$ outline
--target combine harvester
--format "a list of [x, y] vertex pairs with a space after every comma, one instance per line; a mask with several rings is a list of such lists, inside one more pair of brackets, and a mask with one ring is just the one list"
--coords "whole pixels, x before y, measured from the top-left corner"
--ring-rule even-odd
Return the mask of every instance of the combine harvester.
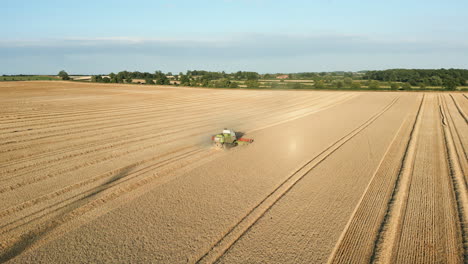
[[243, 138], [237, 138], [237, 136], [234, 130], [225, 128], [222, 132], [222, 133], [212, 136], [212, 141], [215, 146], [219, 148], [223, 148], [234, 147], [238, 145], [246, 145], [251, 143], [255, 140], [251, 139]]

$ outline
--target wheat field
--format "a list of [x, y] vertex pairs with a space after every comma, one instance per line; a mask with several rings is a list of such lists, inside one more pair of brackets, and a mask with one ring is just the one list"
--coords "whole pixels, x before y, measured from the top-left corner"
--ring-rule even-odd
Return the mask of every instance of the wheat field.
[[[0, 82], [0, 246], [0, 262], [23, 263], [353, 263], [462, 263], [468, 261], [468, 160], [468, 96], [462, 93], [311, 91], [216, 89], [47, 81]], [[221, 151], [210, 144], [211, 136], [226, 127], [241, 132], [255, 141], [249, 145]]]

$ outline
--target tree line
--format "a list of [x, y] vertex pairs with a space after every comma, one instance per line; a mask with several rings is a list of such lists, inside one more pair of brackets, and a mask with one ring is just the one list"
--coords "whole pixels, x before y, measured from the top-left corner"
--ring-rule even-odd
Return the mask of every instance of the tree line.
[[[274, 88], [298, 89], [313, 88], [322, 89], [343, 88], [360, 89], [366, 87], [372, 89], [379, 89], [383, 86], [393, 90], [400, 89], [410, 89], [415, 86], [425, 90], [427, 86], [442, 87], [449, 90], [454, 90], [459, 86], [465, 86], [468, 79], [468, 70], [460, 69], [389, 69], [391, 70], [372, 71], [350, 72], [339, 71], [333, 72], [307, 72], [283, 74], [282, 73], [270, 74], [260, 74], [256, 72], [248, 71], [239, 71], [231, 73], [200, 70], [189, 70], [185, 73], [173, 74], [171, 72], [165, 73], [161, 71], [155, 71], [154, 73], [134, 71], [135, 72], [123, 71], [106, 75], [94, 75], [90, 78], [92, 82], [112, 83], [132, 83], [136, 80], [144, 80], [143, 84], [171, 85], [177, 85], [199, 87], [230, 88], [237, 88], [241, 84], [251, 88], [267, 87]], [[280, 75], [287, 75], [287, 79], [302, 80], [313, 80], [314, 85], [302, 85], [296, 84], [290, 85], [273, 83], [267, 84], [268, 80], [275, 79]], [[65, 80], [71, 79], [65, 71], [61, 71], [58, 75]]]
[[390, 70], [374, 71], [369, 71], [364, 74], [363, 79], [390, 82], [399, 82], [408, 83], [413, 86], [442, 86], [450, 90], [454, 90], [458, 86], [466, 86], [468, 78], [468, 70], [462, 69], [388, 69]]

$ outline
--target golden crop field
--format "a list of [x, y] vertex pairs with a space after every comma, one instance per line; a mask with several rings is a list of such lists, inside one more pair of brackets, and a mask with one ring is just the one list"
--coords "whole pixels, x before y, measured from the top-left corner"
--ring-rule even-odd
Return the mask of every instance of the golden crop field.
[[[468, 219], [468, 96], [463, 93], [312, 91], [217, 89], [46, 81], [0, 82], [0, 244], [0, 262], [26, 263], [327, 263], [462, 263], [467, 261]], [[251, 144], [224, 150], [212, 147], [211, 137], [226, 127], [241, 132], [255, 141]]]

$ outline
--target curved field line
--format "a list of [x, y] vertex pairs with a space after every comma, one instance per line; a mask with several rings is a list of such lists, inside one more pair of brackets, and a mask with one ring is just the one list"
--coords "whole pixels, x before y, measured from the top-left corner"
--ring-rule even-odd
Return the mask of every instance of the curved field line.
[[220, 259], [237, 241], [257, 223], [259, 219], [263, 217], [267, 211], [271, 208], [309, 172], [333, 153], [363, 130], [370, 125], [394, 105], [399, 98], [395, 98], [381, 110], [366, 121], [341, 138], [336, 141], [316, 156], [307, 162], [289, 176], [278, 186], [244, 216], [240, 221], [227, 231], [227, 233], [222, 236], [219, 241], [212, 245], [210, 249], [195, 262], [198, 263], [213, 263]]
[[456, 107], [461, 116], [463, 117], [466, 123], [468, 123], [468, 118], [464, 112], [461, 108], [458, 103], [454, 98], [452, 94], [450, 94], [450, 96]]

